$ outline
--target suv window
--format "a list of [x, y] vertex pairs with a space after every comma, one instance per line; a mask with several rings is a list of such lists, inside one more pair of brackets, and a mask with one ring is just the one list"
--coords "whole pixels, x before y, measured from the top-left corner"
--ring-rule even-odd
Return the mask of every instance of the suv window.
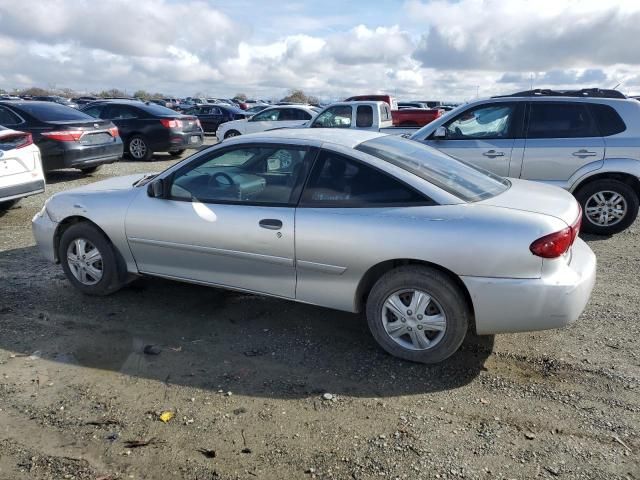
[[462, 113], [444, 125], [446, 129], [446, 139], [451, 140], [480, 139], [497, 139], [512, 138], [512, 127], [515, 122], [515, 114], [516, 108], [514, 104], [496, 103], [498, 104], [485, 105], [470, 109]]
[[305, 161], [308, 151], [306, 147], [273, 145], [273, 146], [242, 147], [216, 152], [212, 155], [187, 164], [175, 173], [170, 190], [171, 199], [209, 203], [235, 203], [261, 205], [267, 204], [272, 205], [292, 206], [296, 203], [307, 171]]
[[402, 205], [411, 204], [422, 205], [430, 203], [429, 199], [388, 175], [358, 161], [330, 151], [322, 151], [315, 163], [302, 197], [302, 204], [307, 207], [333, 207], [337, 208], [354, 207], [372, 207], [384, 205]]
[[594, 137], [600, 136], [591, 117], [585, 104], [573, 102], [532, 102], [530, 105], [530, 112], [527, 133], [527, 138], [571, 138]]
[[327, 109], [316, 118], [311, 127], [322, 128], [350, 128], [351, 124], [352, 111], [352, 107], [347, 105], [338, 105]]
[[613, 107], [603, 104], [594, 103], [589, 106], [596, 121], [599, 131], [602, 136], [608, 136], [620, 133], [626, 130], [626, 126], [623, 120]]
[[363, 128], [373, 127], [373, 108], [368, 105], [361, 105], [357, 107], [356, 116], [356, 127]]
[[0, 107], [0, 125], [9, 126], [21, 124], [22, 122], [21, 118], [10, 110], [1, 106]]
[[93, 106], [83, 109], [82, 112], [96, 118], [100, 118], [100, 114], [104, 106], [100, 105], [95, 105], [97, 106]]

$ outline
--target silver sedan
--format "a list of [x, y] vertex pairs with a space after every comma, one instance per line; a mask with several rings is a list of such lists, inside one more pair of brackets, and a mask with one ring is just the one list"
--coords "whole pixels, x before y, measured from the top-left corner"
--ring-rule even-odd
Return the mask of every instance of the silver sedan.
[[138, 276], [146, 275], [261, 294], [352, 312], [364, 311], [372, 334], [385, 351], [407, 360], [428, 363], [443, 361], [458, 349], [470, 327], [479, 335], [558, 328], [578, 319], [588, 300], [595, 280], [596, 260], [590, 248], [578, 237], [581, 208], [568, 192], [543, 184], [501, 178], [411, 140], [369, 132], [314, 129], [273, 131], [231, 139], [199, 152], [159, 174], [114, 178], [53, 195], [33, 220], [33, 232], [44, 257], [61, 264], [71, 284], [88, 295], [110, 295]]

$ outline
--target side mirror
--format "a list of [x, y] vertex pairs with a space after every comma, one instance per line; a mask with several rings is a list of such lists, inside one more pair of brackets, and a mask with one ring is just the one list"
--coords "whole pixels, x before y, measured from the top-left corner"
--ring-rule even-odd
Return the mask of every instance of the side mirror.
[[149, 197], [156, 198], [165, 198], [165, 188], [166, 184], [164, 179], [157, 179], [150, 182], [147, 188], [147, 193]]
[[446, 127], [442, 126], [438, 126], [433, 134], [433, 138], [436, 139], [445, 139], [447, 136], [447, 131]]

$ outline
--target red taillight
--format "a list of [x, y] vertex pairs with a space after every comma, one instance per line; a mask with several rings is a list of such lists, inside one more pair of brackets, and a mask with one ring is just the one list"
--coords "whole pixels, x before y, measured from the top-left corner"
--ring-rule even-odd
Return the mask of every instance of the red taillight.
[[26, 147], [33, 144], [33, 139], [31, 133], [21, 133], [17, 135], [11, 135], [0, 137], [0, 144], [5, 144], [7, 149], [17, 149]]
[[569, 227], [542, 237], [535, 241], [530, 246], [530, 251], [535, 255], [544, 258], [556, 258], [565, 254], [573, 244], [579, 233], [582, 219], [582, 209], [579, 207], [579, 215], [575, 222]]
[[117, 127], [113, 127], [108, 129], [109, 134], [114, 138], [119, 137], [119, 131]]
[[69, 130], [65, 131], [57, 131], [43, 132], [41, 135], [52, 140], [59, 141], [78, 141], [82, 137], [85, 132], [81, 130]]
[[182, 128], [182, 122], [181, 120], [173, 119], [161, 119], [160, 121], [161, 123], [164, 127], [169, 129], [174, 128]]

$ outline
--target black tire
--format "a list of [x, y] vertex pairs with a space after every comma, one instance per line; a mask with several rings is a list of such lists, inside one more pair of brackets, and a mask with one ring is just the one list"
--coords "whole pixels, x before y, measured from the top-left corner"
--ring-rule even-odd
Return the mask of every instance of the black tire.
[[[139, 135], [133, 135], [127, 140], [126, 151], [131, 158], [135, 160], [142, 161], [149, 161], [153, 155], [153, 151], [150, 149], [146, 140], [143, 136]], [[136, 148], [139, 146], [143, 146], [143, 149]]]
[[[100, 230], [90, 223], [82, 222], [73, 225], [66, 229], [61, 238], [58, 253], [65, 274], [74, 287], [88, 295], [103, 296], [111, 294], [121, 288], [125, 282], [121, 279], [125, 278], [124, 266], [118, 260], [118, 255], [110, 242]], [[69, 246], [78, 239], [82, 239], [91, 243], [98, 251], [102, 258], [98, 267], [102, 269], [102, 278], [93, 285], [87, 285], [78, 280], [72, 272], [69, 264], [68, 255]]]
[[20, 200], [21, 199], [14, 199], [12, 200], [11, 200], [0, 202], [0, 211], [4, 211], [8, 210], [17, 204]]
[[187, 150], [185, 149], [180, 149], [182, 150], [178, 150], [169, 152], [170, 155], [176, 157], [181, 156]]
[[227, 132], [226, 132], [224, 136], [225, 140], [226, 139], [241, 135], [237, 130], [231, 130]]
[[99, 165], [95, 166], [82, 168], [80, 169], [82, 173], [87, 174], [95, 173], [97, 171], [102, 167], [102, 165]]
[[[456, 284], [445, 274], [437, 270], [420, 266], [403, 266], [386, 273], [374, 285], [367, 300], [366, 311], [367, 320], [371, 333], [380, 346], [391, 355], [414, 362], [429, 364], [441, 362], [451, 356], [458, 350], [466, 335], [470, 324], [471, 312], [465, 297]], [[432, 335], [434, 346], [421, 350], [414, 350], [404, 347], [391, 338], [385, 329], [383, 322], [383, 306], [388, 297], [395, 293], [410, 289], [417, 289], [429, 295], [435, 302], [430, 301], [426, 304], [428, 309], [434, 308], [446, 317], [444, 332], [421, 330], [423, 335]], [[413, 312], [414, 316], [403, 320], [407, 329], [412, 330], [407, 325], [413, 325], [414, 333], [418, 333], [417, 328], [424, 328], [410, 323], [423, 316]], [[400, 338], [408, 338], [409, 334]]]
[[[620, 232], [626, 229], [635, 221], [638, 214], [639, 204], [638, 194], [632, 187], [625, 183], [614, 179], [605, 179], [595, 181], [586, 185], [578, 190], [575, 195], [583, 210], [582, 225], [583, 232], [601, 235], [612, 235]], [[595, 205], [596, 200], [592, 197], [600, 192], [605, 192], [605, 198], [610, 197], [607, 192], [612, 192], [618, 194], [623, 198], [626, 205], [626, 212], [622, 218], [616, 223], [609, 225], [598, 225], [590, 219], [587, 213], [587, 208]]]

